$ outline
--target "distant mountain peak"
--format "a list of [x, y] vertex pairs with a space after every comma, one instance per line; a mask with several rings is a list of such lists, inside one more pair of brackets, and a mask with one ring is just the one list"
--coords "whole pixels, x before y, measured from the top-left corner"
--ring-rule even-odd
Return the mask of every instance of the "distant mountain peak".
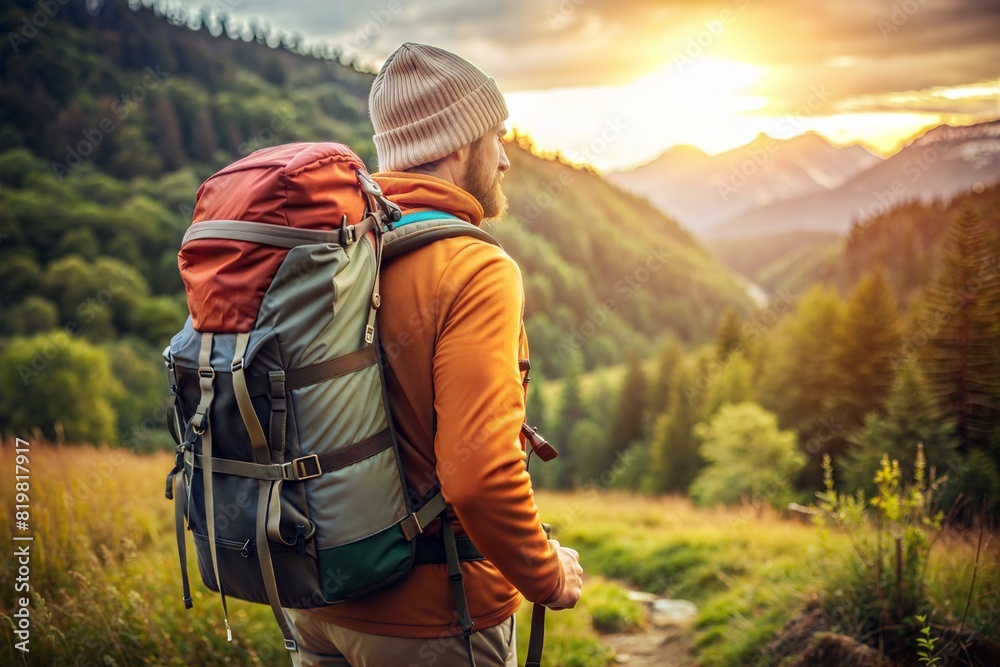
[[678, 144], [668, 148], [652, 160], [648, 162], [626, 170], [620, 173], [630, 173], [640, 169], [644, 169], [650, 167], [661, 168], [672, 167], [676, 165], [683, 165], [698, 161], [710, 160], [711, 158], [707, 153], [694, 146], [686, 144]]
[[909, 145], [924, 146], [942, 141], [951, 142], [958, 142], [976, 139], [993, 139], [1000, 138], [1000, 119], [972, 125], [960, 126], [945, 124], [932, 127], [913, 139]]

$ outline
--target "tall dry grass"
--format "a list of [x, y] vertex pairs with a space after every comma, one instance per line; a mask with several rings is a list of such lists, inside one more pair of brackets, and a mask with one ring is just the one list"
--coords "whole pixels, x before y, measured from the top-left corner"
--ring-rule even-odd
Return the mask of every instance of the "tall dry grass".
[[[286, 665], [290, 663], [268, 607], [230, 600], [235, 642], [226, 643], [218, 597], [201, 585], [192, 548], [188, 550], [195, 608], [187, 612], [182, 603], [171, 504], [164, 497], [164, 479], [173, 462], [170, 454], [137, 455], [124, 450], [32, 442], [30, 456], [31, 606], [30, 654], [15, 650], [10, 615], [15, 606], [12, 509], [14, 492], [13, 441], [0, 444], [0, 533], [4, 546], [0, 583], [0, 665], [178, 665], [201, 664]], [[580, 551], [590, 584], [601, 575], [638, 588], [695, 601], [701, 610], [696, 624], [698, 659], [702, 665], [743, 665], [758, 660], [761, 648], [794, 612], [803, 597], [825, 585], [852, 555], [848, 538], [758, 507], [700, 510], [682, 498], [658, 498], [584, 490], [573, 494], [539, 493], [537, 500], [544, 520], [553, 523], [555, 537]], [[615, 664], [594, 627], [638, 627], [634, 608], [623, 602], [622, 584], [604, 582], [590, 588], [578, 610], [548, 614], [546, 657], [551, 664], [584, 667]], [[965, 603], [976, 545], [966, 537], [945, 536], [932, 552], [929, 593], [940, 608], [958, 617]], [[993, 548], [984, 552], [967, 625], [983, 631], [997, 622], [1000, 605], [990, 606], [998, 586], [998, 554]], [[519, 618], [519, 647], [523, 661], [530, 608], [525, 605]]]
[[[31, 545], [29, 653], [16, 650], [9, 616], [15, 604], [13, 548], [6, 547], [0, 579], [0, 604], [4, 640], [0, 646], [0, 664], [54, 665], [59, 664], [89, 665], [288, 664], [288, 659], [274, 631], [269, 609], [234, 601], [230, 610], [237, 641], [226, 644], [217, 597], [196, 581], [194, 610], [183, 609], [171, 503], [164, 498], [164, 480], [173, 456], [163, 453], [141, 456], [121, 449], [30, 443], [30, 525]], [[14, 494], [13, 442], [1, 446], [0, 493], [5, 508], [10, 507]], [[5, 545], [12, 545], [12, 511], [0, 515], [0, 537]], [[191, 556], [188, 569], [197, 581], [197, 563]]]

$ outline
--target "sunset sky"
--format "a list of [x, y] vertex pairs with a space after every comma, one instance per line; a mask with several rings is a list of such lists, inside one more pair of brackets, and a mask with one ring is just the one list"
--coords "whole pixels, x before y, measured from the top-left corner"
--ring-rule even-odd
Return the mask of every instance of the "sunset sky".
[[884, 155], [892, 152], [916, 132], [939, 123], [965, 124], [1000, 118], [1000, 4], [995, 0], [812, 0], [743, 0], [658, 2], [651, 0], [514, 0], [496, 2], [391, 0], [361, 3], [306, 1], [274, 3], [269, 0], [217, 0], [213, 6], [241, 19], [256, 16], [278, 30], [301, 33], [306, 40], [327, 40], [343, 45], [347, 52], [376, 67], [403, 41], [430, 43], [457, 52], [496, 78], [508, 101], [512, 126], [531, 135], [538, 145], [608, 171], [648, 161], [672, 145], [689, 144], [713, 154], [748, 143], [761, 131], [784, 139], [812, 130], [837, 143], [861, 142]]

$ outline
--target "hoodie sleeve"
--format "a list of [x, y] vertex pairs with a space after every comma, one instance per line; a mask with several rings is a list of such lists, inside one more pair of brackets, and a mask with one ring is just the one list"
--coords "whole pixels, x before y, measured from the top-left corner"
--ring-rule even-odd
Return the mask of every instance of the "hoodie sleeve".
[[558, 556], [542, 530], [519, 435], [525, 412], [525, 396], [518, 364], [523, 306], [523, 291], [519, 268], [501, 249], [486, 243], [472, 243], [457, 254], [438, 285], [437, 339], [433, 361], [434, 405], [436, 419], [435, 452], [443, 496], [452, 507], [463, 530], [488, 560], [531, 602], [552, 603], [562, 592], [563, 578]]

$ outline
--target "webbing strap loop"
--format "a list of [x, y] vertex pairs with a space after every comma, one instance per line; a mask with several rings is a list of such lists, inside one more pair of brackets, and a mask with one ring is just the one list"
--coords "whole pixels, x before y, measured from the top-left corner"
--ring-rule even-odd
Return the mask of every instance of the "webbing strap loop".
[[238, 407], [252, 445], [256, 462], [261, 463], [271, 463], [271, 458], [267, 441], [260, 422], [253, 407], [248, 388], [244, 365], [244, 356], [249, 344], [250, 336], [248, 332], [237, 334], [234, 356], [231, 367], [233, 387]]
[[187, 564], [185, 532], [186, 498], [183, 487], [187, 476], [182, 467], [179, 475], [175, 476], [173, 480], [174, 488], [172, 493], [175, 506], [175, 528], [182, 581], [183, 601], [186, 609], [192, 608], [193, 604], [190, 587]]
[[[267, 537], [271, 543], [281, 543], [287, 546], [296, 546], [299, 542], [299, 532], [290, 542], [281, 535], [280, 528], [282, 514], [281, 499], [281, 492], [284, 480], [271, 481], [269, 491], [270, 496], [264, 519]], [[304, 532], [301, 533], [302, 542], [304, 546], [305, 541], [313, 537], [316, 531], [316, 527], [314, 523], [303, 518], [308, 524], [308, 531], [305, 531], [305, 524], [302, 525]]]
[[274, 460], [280, 463], [284, 460], [284, 455], [286, 436], [287, 395], [285, 384], [286, 377], [284, 371], [280, 370], [268, 371], [269, 388], [270, 386], [269, 396], [271, 408], [270, 423], [270, 438], [271, 454]]
[[269, 604], [277, 622], [283, 634], [285, 648], [292, 652], [297, 652], [297, 645], [281, 607], [268, 538], [268, 509], [272, 495], [280, 496], [280, 482], [259, 480], [256, 533], [259, 564]]
[[212, 470], [212, 434], [207, 417], [214, 395], [214, 380], [215, 374], [211, 367], [212, 332], [201, 333], [201, 348], [199, 356], [199, 379], [201, 398], [196, 417], [200, 417], [200, 432], [195, 428], [195, 432], [200, 434], [202, 439], [202, 452], [206, 463], [203, 469], [204, 485], [204, 496], [206, 511], [206, 519], [212, 565], [216, 583], [218, 587], [224, 614], [224, 621], [227, 633], [227, 641], [232, 642], [232, 633], [228, 618], [228, 608], [225, 594], [219, 571], [215, 526], [214, 488]]

